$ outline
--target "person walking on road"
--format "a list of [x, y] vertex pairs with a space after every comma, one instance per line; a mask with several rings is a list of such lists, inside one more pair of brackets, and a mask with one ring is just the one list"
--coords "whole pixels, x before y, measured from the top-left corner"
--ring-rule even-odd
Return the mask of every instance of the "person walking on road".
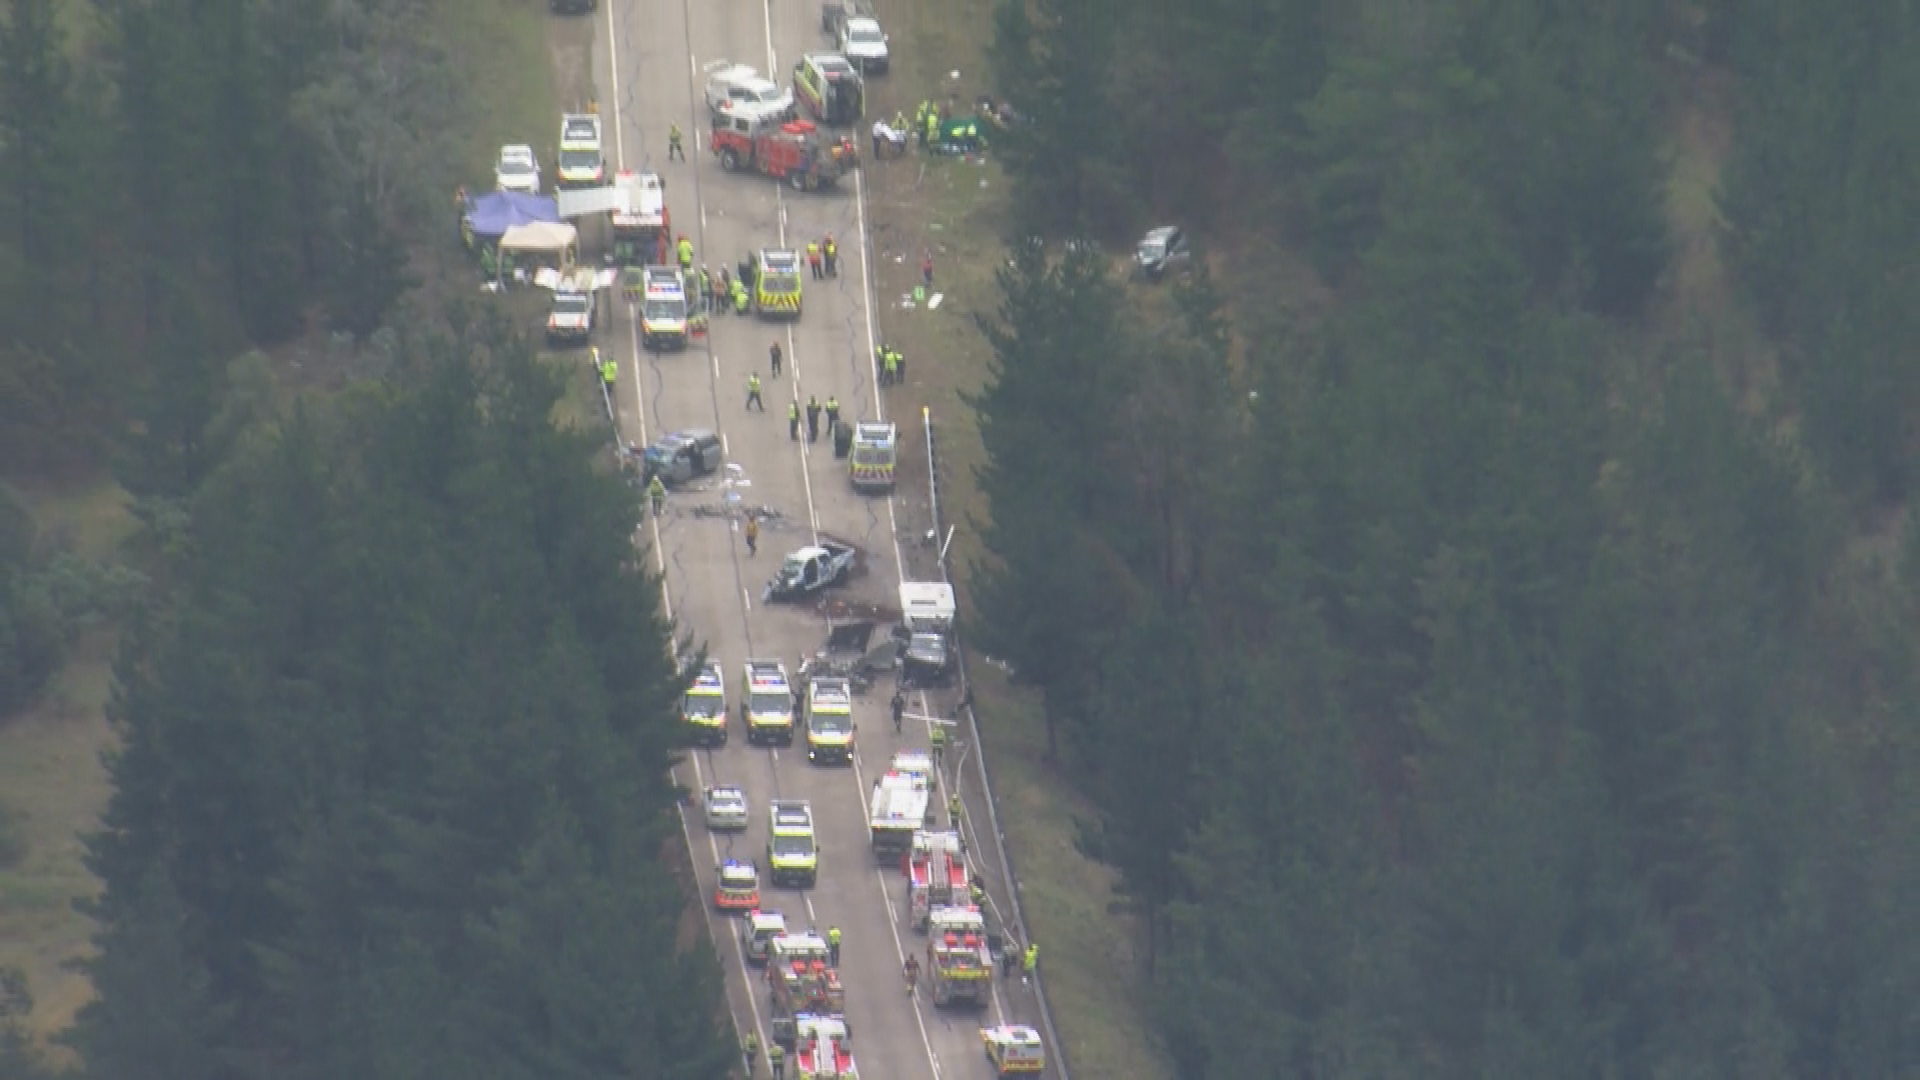
[[785, 1051], [777, 1042], [768, 1047], [767, 1054], [770, 1070], [773, 1080], [783, 1080]]
[[827, 429], [831, 437], [837, 438], [840, 406], [836, 396], [830, 396], [824, 407]]
[[677, 240], [677, 254], [679, 263], [683, 272], [688, 272], [692, 271], [694, 254], [692, 242], [683, 234]]
[[748, 515], [743, 532], [749, 556], [752, 557], [757, 554], [757, 543], [759, 532], [758, 518]]
[[936, 722], [932, 726], [930, 733], [930, 754], [936, 769], [940, 766], [946, 746], [947, 734], [944, 725]]
[[751, 410], [757, 407], [761, 412], [765, 412], [764, 404], [761, 397], [761, 385], [758, 375], [750, 373], [747, 378], [747, 388], [746, 409]]
[[683, 147], [683, 133], [676, 123], [672, 123], [667, 137], [669, 142], [668, 153], [668, 161], [678, 160], [684, 163], [686, 160]]
[[658, 518], [662, 512], [666, 495], [666, 489], [659, 475], [655, 474], [651, 479], [648, 485], [648, 496], [654, 516]]
[[901, 733], [905, 709], [905, 697], [901, 691], [896, 690], [891, 699], [892, 720], [896, 734]]
[[777, 378], [782, 374], [783, 360], [782, 348], [777, 340], [770, 344], [769, 355], [771, 377]]
[[801, 420], [800, 407], [797, 400], [790, 400], [789, 404], [788, 413], [790, 432], [790, 439], [797, 442], [799, 438], [799, 429]]
[[827, 942], [829, 954], [829, 965], [837, 968], [840, 963], [841, 930], [836, 926], [830, 926], [827, 935]]
[[758, 1054], [758, 1038], [750, 1031], [742, 1040], [742, 1051], [746, 1066], [746, 1073], [750, 1077], [754, 1074], [755, 1064]]
[[823, 277], [822, 256], [819, 243], [810, 241], [806, 248], [806, 255], [812, 278], [818, 280]]
[[816, 398], [810, 396], [806, 409], [808, 433], [808, 442], [812, 443], [817, 441], [819, 430], [820, 406]]

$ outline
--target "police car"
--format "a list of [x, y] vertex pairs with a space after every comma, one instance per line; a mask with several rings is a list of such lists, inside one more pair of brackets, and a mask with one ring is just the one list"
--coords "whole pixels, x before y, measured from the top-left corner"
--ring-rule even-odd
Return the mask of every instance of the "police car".
[[692, 740], [696, 745], [721, 746], [727, 742], [727, 709], [724, 694], [724, 682], [718, 661], [709, 661], [701, 671], [683, 699], [683, 716], [691, 731]]
[[706, 824], [711, 831], [740, 831], [747, 829], [749, 814], [747, 796], [738, 786], [722, 785], [707, 788], [704, 794]]
[[794, 695], [787, 671], [781, 662], [767, 660], [748, 660], [745, 667], [743, 700], [740, 707], [744, 718], [748, 742], [754, 745], [776, 743], [784, 746], [792, 744], [794, 737]]
[[810, 805], [806, 800], [774, 800], [770, 806], [770, 837], [768, 847], [768, 861], [770, 879], [774, 885], [791, 884], [810, 888], [817, 880], [818, 851]]

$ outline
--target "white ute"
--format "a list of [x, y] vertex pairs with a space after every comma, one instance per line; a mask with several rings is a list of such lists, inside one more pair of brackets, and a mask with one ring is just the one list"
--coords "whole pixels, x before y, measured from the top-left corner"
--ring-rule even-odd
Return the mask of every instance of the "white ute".
[[718, 61], [707, 66], [706, 103], [711, 110], [755, 123], [790, 119], [795, 113], [794, 92], [773, 82], [748, 65]]

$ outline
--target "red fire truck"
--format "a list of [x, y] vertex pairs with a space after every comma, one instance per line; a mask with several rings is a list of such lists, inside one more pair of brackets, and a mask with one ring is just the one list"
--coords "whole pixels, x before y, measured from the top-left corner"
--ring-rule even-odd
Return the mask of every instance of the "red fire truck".
[[727, 172], [749, 168], [790, 184], [795, 190], [814, 191], [834, 185], [843, 175], [857, 165], [857, 147], [850, 136], [836, 139], [821, 135], [811, 121], [794, 121], [776, 124], [715, 112], [712, 116], [711, 149]]

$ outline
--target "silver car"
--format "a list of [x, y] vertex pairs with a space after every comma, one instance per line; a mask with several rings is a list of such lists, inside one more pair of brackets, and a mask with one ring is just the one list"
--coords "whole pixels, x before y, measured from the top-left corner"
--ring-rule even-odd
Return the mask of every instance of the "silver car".
[[1181, 275], [1191, 270], [1191, 252], [1186, 234], [1178, 226], [1163, 226], [1149, 231], [1138, 244], [1135, 256], [1136, 272], [1148, 281], [1159, 282], [1170, 271]]
[[747, 829], [749, 813], [747, 798], [743, 790], [735, 786], [713, 786], [705, 790], [705, 818], [708, 829], [719, 831], [738, 831]]

